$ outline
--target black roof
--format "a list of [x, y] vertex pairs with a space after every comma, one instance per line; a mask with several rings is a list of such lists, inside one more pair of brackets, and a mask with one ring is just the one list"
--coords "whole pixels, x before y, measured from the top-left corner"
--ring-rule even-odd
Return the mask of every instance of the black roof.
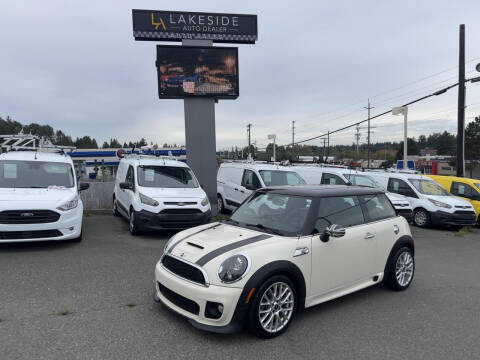
[[384, 193], [384, 190], [380, 188], [365, 187], [359, 186], [337, 185], [298, 185], [294, 186], [277, 186], [264, 188], [258, 191], [266, 191], [278, 194], [309, 197], [324, 197], [358, 195], [371, 195]]

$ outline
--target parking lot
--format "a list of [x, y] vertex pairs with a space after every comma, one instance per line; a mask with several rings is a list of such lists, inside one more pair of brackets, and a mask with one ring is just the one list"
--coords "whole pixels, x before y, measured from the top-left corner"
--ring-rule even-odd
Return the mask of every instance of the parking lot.
[[121, 219], [106, 215], [91, 215], [84, 218], [84, 238], [82, 243], [4, 244], [0, 246], [0, 359], [7, 359], [193, 359], [303, 359], [307, 358], [364, 359], [477, 359], [480, 352], [480, 286], [478, 278], [480, 271], [480, 231], [476, 229], [459, 237], [449, 230], [425, 230], [413, 228], [416, 245], [416, 277], [411, 287], [405, 292], [395, 293], [380, 287], [375, 287], [317, 306], [298, 315], [287, 333], [272, 340], [260, 340], [245, 332], [229, 335], [211, 334], [194, 329], [188, 322], [152, 301], [154, 265], [160, 256], [168, 234], [155, 234], [133, 237], [128, 232], [128, 224]]

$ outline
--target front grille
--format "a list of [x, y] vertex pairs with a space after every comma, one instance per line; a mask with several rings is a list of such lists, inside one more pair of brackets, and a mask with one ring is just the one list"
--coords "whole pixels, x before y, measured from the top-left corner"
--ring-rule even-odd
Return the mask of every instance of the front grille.
[[199, 312], [199, 305], [195, 302], [169, 289], [162, 285], [163, 284], [158, 283], [159, 289], [162, 295], [168, 300], [172, 303], [181, 308], [198, 316]]
[[171, 205], [180, 206], [191, 205], [195, 205], [198, 203], [196, 202], [164, 202], [165, 205]]
[[28, 224], [49, 223], [56, 222], [60, 218], [60, 214], [56, 212], [49, 210], [9, 210], [0, 212], [0, 224]]
[[462, 215], [475, 216], [475, 212], [471, 211], [455, 211], [455, 214]]
[[162, 214], [181, 215], [186, 215], [197, 214], [202, 213], [201, 210], [197, 209], [165, 209], [160, 212]]
[[399, 214], [405, 214], [412, 213], [414, 212], [410, 209], [396, 209], [396, 213]]
[[179, 260], [169, 255], [165, 255], [162, 259], [162, 263], [164, 267], [173, 273], [185, 279], [202, 285], [206, 285], [206, 280], [201, 270], [200, 269], [185, 262]]
[[463, 209], [467, 209], [470, 207], [467, 205], [464, 206], [460, 205], [455, 205], [455, 208]]
[[6, 231], [0, 232], [0, 240], [13, 240], [30, 239], [51, 238], [55, 237], [59, 237], [63, 235], [59, 230], [41, 230], [39, 231]]

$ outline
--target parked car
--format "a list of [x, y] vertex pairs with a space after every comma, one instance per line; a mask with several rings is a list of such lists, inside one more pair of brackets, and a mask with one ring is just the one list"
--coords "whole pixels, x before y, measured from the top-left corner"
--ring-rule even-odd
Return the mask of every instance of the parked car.
[[465, 178], [452, 176], [429, 175], [427, 176], [431, 178], [452, 194], [465, 200], [471, 203], [476, 213], [476, 219], [477, 225], [480, 225], [480, 180], [476, 179]]
[[254, 191], [260, 188], [271, 186], [294, 185], [305, 184], [305, 180], [294, 171], [294, 169], [287, 167], [262, 163], [242, 162], [221, 163], [218, 170], [217, 177], [217, 205], [219, 213], [223, 213], [226, 209], [231, 211], [235, 209]]
[[[383, 187], [372, 178], [367, 175], [367, 173], [340, 167], [306, 166], [295, 166], [294, 169], [305, 179], [308, 184], [321, 184], [344, 185], [354, 185], [372, 187]], [[408, 222], [411, 222], [413, 218], [413, 210], [407, 198], [401, 195], [386, 191], [386, 195], [391, 202], [395, 209], [397, 214], [406, 218]]]
[[90, 186], [86, 183], [78, 184], [74, 172], [73, 162], [71, 158], [63, 153], [46, 152], [40, 151], [10, 151], [6, 153], [0, 154], [0, 243], [9, 242], [23, 242], [53, 240], [80, 242], [82, 238], [83, 204], [78, 193]]
[[128, 155], [120, 161], [114, 188], [113, 201], [113, 213], [117, 216], [123, 215], [129, 222], [129, 230], [133, 236], [144, 230], [177, 230], [199, 225], [209, 222], [211, 215], [211, 207], [207, 195], [200, 186], [192, 170], [184, 162], [147, 155]]
[[407, 197], [414, 211], [414, 224], [420, 227], [435, 226], [461, 226], [474, 225], [476, 217], [475, 211], [470, 203], [454, 196], [429, 177], [415, 174], [392, 172], [370, 172], [367, 174], [390, 192], [401, 194]]
[[228, 220], [183, 231], [170, 238], [155, 269], [155, 299], [188, 319], [196, 328], [217, 332], [232, 332], [240, 329], [245, 325], [258, 336], [268, 338], [279, 335], [287, 329], [298, 311], [382, 282], [392, 290], [405, 290], [411, 284], [414, 274], [414, 244], [408, 223], [397, 214], [381, 189], [355, 186], [319, 186], [303, 185], [265, 188], [258, 190], [243, 203]]

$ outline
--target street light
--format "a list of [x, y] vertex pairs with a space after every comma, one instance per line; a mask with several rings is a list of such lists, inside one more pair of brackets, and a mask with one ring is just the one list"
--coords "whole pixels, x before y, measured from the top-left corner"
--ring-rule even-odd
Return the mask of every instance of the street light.
[[274, 134], [270, 134], [269, 136], [268, 134], [268, 139], [271, 140], [273, 139], [273, 161], [275, 164], [276, 160], [276, 148], [275, 150], [276, 146], [275, 144], [276, 140], [276, 135]]
[[404, 157], [403, 166], [404, 170], [408, 169], [408, 161], [407, 157], [408, 152], [407, 147], [407, 124], [408, 106], [403, 106], [399, 107], [394, 107], [392, 110], [392, 114], [395, 115], [399, 115], [403, 114], [404, 116]]

